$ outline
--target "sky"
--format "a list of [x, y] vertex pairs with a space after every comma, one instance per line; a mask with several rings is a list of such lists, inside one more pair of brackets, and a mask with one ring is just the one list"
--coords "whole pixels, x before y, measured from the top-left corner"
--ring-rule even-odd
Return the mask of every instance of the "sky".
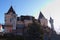
[[[60, 14], [59, 16], [60, 12], [60, 4], [59, 0], [0, 0], [0, 23], [3, 24], [4, 24], [4, 16], [5, 18], [4, 14], [7, 13], [8, 9], [9, 11], [10, 6], [13, 6], [14, 11], [15, 9], [16, 14], [18, 14], [18, 16], [25, 15], [29, 15], [34, 16], [37, 20], [38, 18], [38, 17], [41, 10], [43, 14], [49, 21], [50, 15], [54, 20], [54, 27], [56, 31], [56, 32], [60, 33], [60, 18], [59, 20]], [[48, 25], [50, 25], [49, 22]]]
[[60, 34], [60, 0], [54, 0], [54, 1], [50, 3], [50, 4], [46, 6], [41, 10], [47, 19], [49, 20], [50, 15], [54, 21], [54, 27], [57, 33]]

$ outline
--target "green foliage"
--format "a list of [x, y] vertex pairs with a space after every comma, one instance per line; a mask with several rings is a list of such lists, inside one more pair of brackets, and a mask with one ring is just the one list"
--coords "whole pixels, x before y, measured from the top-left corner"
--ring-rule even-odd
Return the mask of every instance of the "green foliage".
[[0, 36], [0, 40], [24, 40], [23, 37], [24, 36], [20, 36], [16, 35], [18, 36]]
[[29, 27], [27, 31], [28, 31], [29, 37], [28, 35], [28, 40], [43, 40], [43, 32], [41, 28], [41, 25], [39, 23], [33, 22], [32, 24], [29, 24], [28, 28]]
[[39, 25], [41, 24], [34, 21], [33, 22], [33, 23], [28, 25], [27, 33], [27, 37], [25, 33], [23, 36], [18, 36], [18, 35], [16, 36], [12, 35], [14, 36], [10, 35], [12, 36], [6, 36], [6, 35], [0, 38], [0, 39], [4, 40], [2, 39], [7, 40], [43, 40], [43, 31], [41, 27], [43, 26]]

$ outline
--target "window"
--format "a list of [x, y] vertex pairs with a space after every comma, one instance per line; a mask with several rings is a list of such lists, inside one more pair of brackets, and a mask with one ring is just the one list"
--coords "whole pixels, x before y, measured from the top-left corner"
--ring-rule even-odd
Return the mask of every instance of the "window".
[[12, 22], [13, 18], [10, 18], [10, 22]]

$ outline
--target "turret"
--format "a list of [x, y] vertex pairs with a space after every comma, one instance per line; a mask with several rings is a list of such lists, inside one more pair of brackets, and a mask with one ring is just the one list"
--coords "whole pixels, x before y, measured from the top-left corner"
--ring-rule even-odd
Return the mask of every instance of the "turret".
[[12, 25], [14, 30], [15, 28], [16, 30], [16, 25], [17, 15], [14, 10], [12, 6], [11, 6], [7, 13], [5, 13], [5, 25]]
[[48, 21], [47, 20], [42, 13], [41, 11], [38, 18], [38, 20], [42, 26], [48, 26]]
[[52, 18], [50, 16], [50, 20], [49, 21], [51, 25], [51, 29], [55, 30], [54, 29], [54, 27], [53, 23], [54, 23]]

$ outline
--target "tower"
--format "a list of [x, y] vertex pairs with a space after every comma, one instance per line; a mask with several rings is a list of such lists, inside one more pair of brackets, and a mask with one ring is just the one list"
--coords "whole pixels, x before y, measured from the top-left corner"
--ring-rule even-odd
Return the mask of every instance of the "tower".
[[16, 28], [16, 25], [17, 15], [14, 10], [12, 6], [11, 6], [7, 13], [5, 13], [5, 25], [12, 25], [13, 26], [13, 30], [17, 29]]
[[38, 18], [38, 20], [39, 20], [43, 18], [44, 17], [45, 18], [43, 14], [42, 13], [41, 11]]
[[54, 29], [53, 20], [50, 16], [50, 20], [49, 21], [51, 25], [51, 29], [55, 30]]
[[47, 20], [42, 13], [41, 11], [38, 18], [38, 20], [42, 26], [48, 26], [48, 21]]

